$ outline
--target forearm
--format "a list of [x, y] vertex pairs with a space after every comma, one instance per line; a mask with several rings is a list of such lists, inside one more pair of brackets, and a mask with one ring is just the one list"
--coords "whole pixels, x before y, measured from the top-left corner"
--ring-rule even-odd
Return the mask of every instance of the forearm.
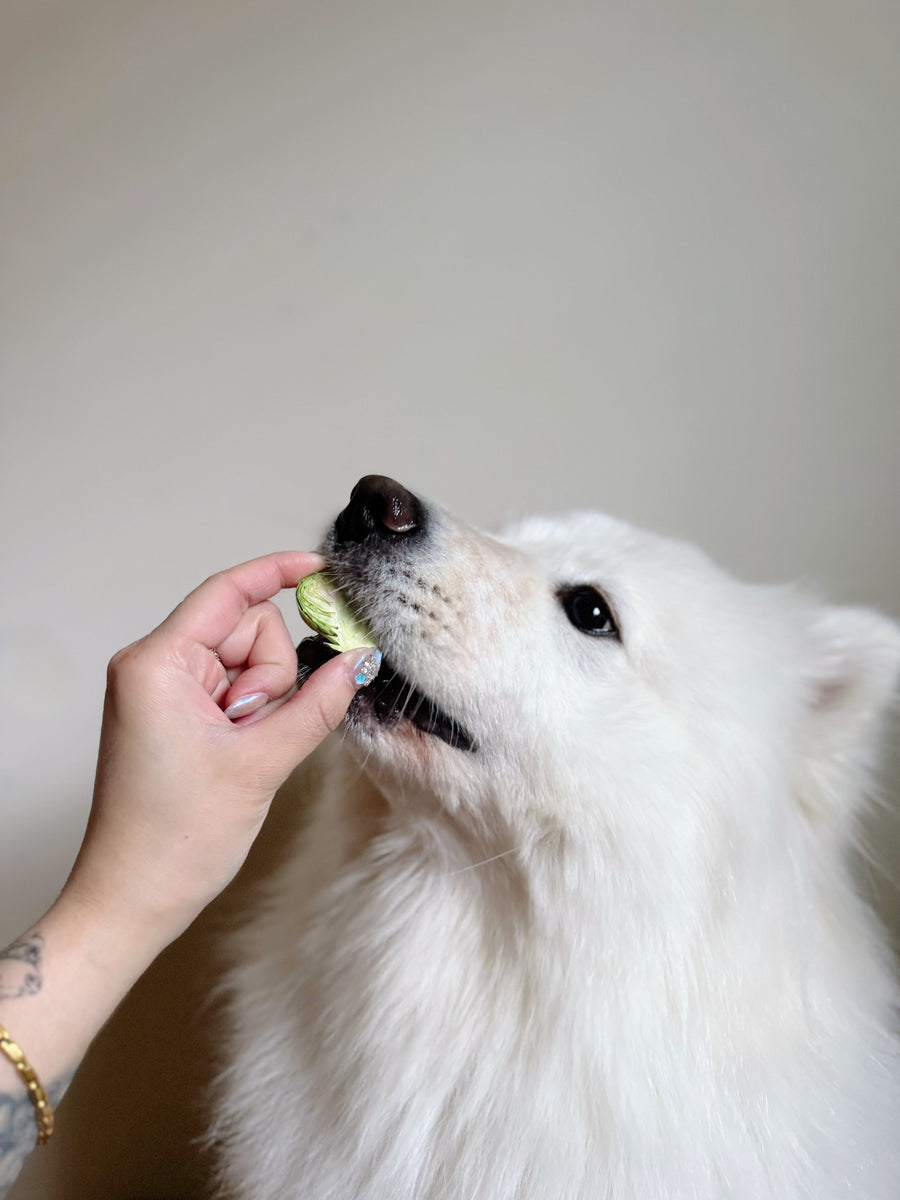
[[[380, 656], [374, 649], [346, 652], [321, 666], [297, 692], [297, 653], [272, 596], [325, 564], [319, 555], [283, 552], [257, 559], [212, 577], [190, 594], [156, 630], [116, 655], [110, 663], [94, 798], [85, 839], [63, 894], [47, 915], [0, 956], [0, 1020], [41, 1081], [52, 1106], [58, 1101], [94, 1037], [141, 973], [237, 873], [266, 815], [272, 796], [294, 768], [339, 724], [357, 689], [373, 679]], [[0, 1054], [0, 1199], [6, 1192], [37, 1140], [34, 1113], [25, 1084], [9, 1061]], [[252, 697], [254, 708], [235, 708]]]
[[[0, 954], [0, 1022], [18, 1044], [43, 1085], [51, 1107], [55, 1108], [90, 1044], [125, 994], [161, 947], [143, 931], [125, 927], [116, 920], [102, 920], [65, 892], [45, 917]], [[0, 1055], [0, 1198], [6, 1194], [36, 1142], [35, 1111], [22, 1078], [5, 1056]]]

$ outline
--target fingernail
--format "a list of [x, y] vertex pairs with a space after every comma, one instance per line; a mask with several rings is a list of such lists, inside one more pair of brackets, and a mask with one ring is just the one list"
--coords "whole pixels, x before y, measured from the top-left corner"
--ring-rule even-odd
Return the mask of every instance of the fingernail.
[[378, 675], [382, 660], [382, 653], [376, 649], [369, 649], [356, 660], [351, 669], [351, 675], [352, 681], [356, 687], [368, 686]]
[[230, 704], [224, 711], [224, 715], [233, 721], [239, 717], [245, 716], [257, 711], [270, 699], [266, 693], [256, 692], [242, 697]]

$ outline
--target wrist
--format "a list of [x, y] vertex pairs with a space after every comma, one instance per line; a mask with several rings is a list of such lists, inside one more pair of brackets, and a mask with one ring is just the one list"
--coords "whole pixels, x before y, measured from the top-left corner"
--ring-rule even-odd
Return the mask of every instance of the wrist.
[[118, 889], [104, 890], [93, 886], [74, 873], [41, 923], [42, 927], [51, 921], [68, 943], [78, 946], [87, 965], [119, 984], [123, 995], [150, 964], [190, 923], [195, 913], [181, 905], [154, 905], [127, 891]]
[[231, 876], [215, 879], [204, 854], [198, 854], [197, 847], [212, 840], [196, 834], [179, 836], [177, 831], [158, 844], [152, 836], [139, 841], [132, 826], [123, 828], [121, 823], [110, 828], [108, 823], [89, 829], [58, 903], [88, 917], [98, 937], [124, 948], [130, 946], [146, 965], [185, 930]]
[[[0, 1003], [0, 1019], [26, 1053], [43, 1082], [67, 1078], [77, 1066], [88, 1045], [154, 957], [157, 945], [147, 936], [141, 936], [83, 902], [75, 890], [65, 890], [42, 918], [13, 944], [34, 946], [34, 958], [30, 959], [27, 986], [7, 987]], [[20, 975], [10, 973], [9, 982], [19, 984]]]

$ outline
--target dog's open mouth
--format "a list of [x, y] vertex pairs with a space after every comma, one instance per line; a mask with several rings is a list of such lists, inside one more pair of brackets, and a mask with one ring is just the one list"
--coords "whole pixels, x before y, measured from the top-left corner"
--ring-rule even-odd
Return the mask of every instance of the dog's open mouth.
[[[437, 737], [453, 748], [470, 751], [476, 748], [474, 739], [457, 720], [442, 710], [436, 703], [419, 691], [391, 667], [387, 660], [383, 660], [380, 673], [372, 684], [358, 692], [351, 705], [349, 712], [351, 721], [361, 719], [364, 715], [385, 726], [406, 720], [423, 733]], [[297, 683], [300, 688], [312, 672], [337, 653], [326, 645], [322, 636], [313, 636], [302, 641], [297, 648], [298, 668]]]

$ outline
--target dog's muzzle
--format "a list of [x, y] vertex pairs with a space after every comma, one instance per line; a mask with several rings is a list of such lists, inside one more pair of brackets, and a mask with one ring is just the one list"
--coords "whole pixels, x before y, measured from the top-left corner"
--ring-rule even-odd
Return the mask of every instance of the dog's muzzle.
[[[323, 547], [344, 587], [372, 551], [380, 556], [405, 551], [415, 553], [415, 541], [426, 536], [429, 517], [427, 506], [411, 492], [393, 479], [380, 475], [366, 475], [355, 485], [347, 505], [338, 516]], [[454, 748], [471, 751], [476, 748], [474, 738], [451, 716], [415, 687], [385, 659], [378, 677], [371, 686], [358, 693], [351, 705], [348, 715], [350, 725], [367, 717], [379, 725], [389, 726], [406, 719], [422, 732], [438, 738]], [[320, 638], [309, 638], [298, 646], [298, 686], [302, 685], [312, 672], [333, 654]]]

